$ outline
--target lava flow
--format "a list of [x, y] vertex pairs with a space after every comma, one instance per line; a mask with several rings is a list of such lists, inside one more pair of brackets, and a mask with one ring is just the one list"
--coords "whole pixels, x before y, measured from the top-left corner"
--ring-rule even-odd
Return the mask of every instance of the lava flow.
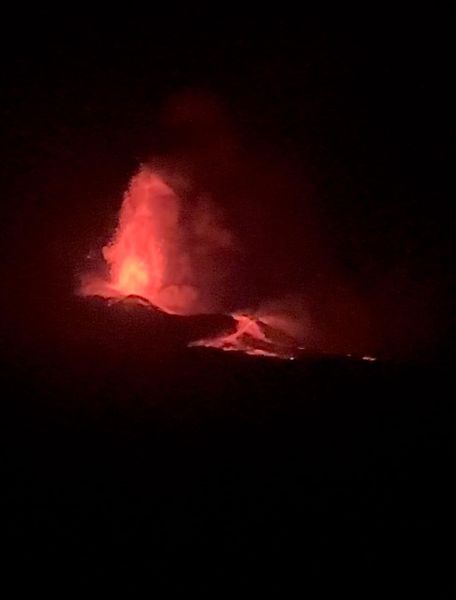
[[[84, 278], [80, 291], [83, 296], [99, 296], [112, 300], [136, 299], [169, 314], [184, 315], [207, 313], [209, 309], [202, 299], [201, 288], [204, 284], [204, 277], [198, 261], [203, 255], [207, 259], [230, 246], [232, 237], [218, 222], [206, 203], [204, 210], [197, 210], [193, 220], [183, 213], [182, 200], [161, 176], [144, 165], [133, 178], [123, 200], [117, 229], [111, 242], [103, 248], [102, 253], [108, 268], [107, 277], [90, 274]], [[232, 314], [234, 330], [193, 342], [189, 345], [211, 347], [227, 351], [239, 351], [250, 355], [289, 358], [294, 358], [293, 348], [297, 348], [295, 341], [286, 334], [252, 315]]]
[[255, 356], [267, 356], [271, 357], [292, 359], [295, 357], [296, 343], [291, 338], [274, 329], [255, 317], [243, 314], [234, 314], [232, 315], [236, 322], [236, 327], [235, 331], [231, 333], [227, 333], [214, 337], [196, 341], [190, 344], [190, 346], [200, 346], [216, 348], [226, 351], [236, 351]]

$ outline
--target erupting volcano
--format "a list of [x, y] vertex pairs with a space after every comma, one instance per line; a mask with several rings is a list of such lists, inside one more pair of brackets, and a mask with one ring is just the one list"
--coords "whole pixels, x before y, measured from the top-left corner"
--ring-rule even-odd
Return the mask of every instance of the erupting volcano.
[[[221, 253], [231, 251], [234, 237], [221, 223], [215, 210], [207, 199], [195, 203], [193, 212], [184, 210], [183, 200], [160, 173], [152, 171], [149, 167], [143, 165], [132, 179], [123, 200], [117, 229], [111, 241], [103, 248], [102, 253], [107, 269], [106, 277], [89, 273], [83, 280], [80, 293], [85, 296], [99, 296], [109, 299], [126, 300], [145, 304], [171, 315], [191, 315], [222, 311], [206, 300], [217, 278], [213, 275], [223, 268], [223, 261], [218, 260]], [[206, 346], [228, 351], [239, 351], [252, 355], [293, 359], [298, 348], [297, 342], [287, 334], [251, 314], [237, 313], [232, 314], [232, 331], [215, 331], [213, 336], [192, 342], [189, 346]], [[204, 268], [210, 270], [210, 283], [205, 275]]]
[[133, 295], [142, 297], [165, 312], [177, 314], [187, 314], [192, 312], [198, 295], [196, 289], [187, 282], [191, 280], [191, 268], [186, 254], [179, 251], [181, 241], [179, 237], [179, 198], [160, 176], [144, 167], [132, 178], [128, 192], [125, 195], [120, 214], [118, 227], [113, 239], [103, 250], [103, 256], [109, 268], [109, 274], [107, 279], [89, 276], [84, 282], [81, 290], [84, 295], [97, 295], [108, 298], [122, 298]]

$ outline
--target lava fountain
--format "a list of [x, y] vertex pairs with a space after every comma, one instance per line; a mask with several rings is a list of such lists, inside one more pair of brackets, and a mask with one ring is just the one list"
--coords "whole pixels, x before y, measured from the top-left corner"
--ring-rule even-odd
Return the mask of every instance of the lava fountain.
[[142, 297], [165, 312], [177, 314], [188, 314], [195, 311], [198, 294], [196, 288], [190, 283], [192, 276], [191, 266], [185, 252], [181, 250], [182, 244], [180, 237], [180, 199], [163, 178], [146, 167], [142, 167], [132, 179], [129, 188], [124, 197], [120, 213], [118, 226], [112, 241], [104, 247], [102, 253], [109, 270], [107, 278], [90, 275], [84, 279], [81, 289], [82, 295], [96, 295], [108, 298], [121, 298], [133, 295]]

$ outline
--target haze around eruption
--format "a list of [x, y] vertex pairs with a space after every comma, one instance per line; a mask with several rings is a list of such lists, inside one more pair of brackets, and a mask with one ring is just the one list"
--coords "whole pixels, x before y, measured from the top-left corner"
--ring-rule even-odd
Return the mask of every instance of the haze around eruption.
[[[363, 329], [364, 309], [334, 267], [322, 234], [324, 229], [315, 217], [311, 200], [297, 170], [276, 154], [250, 153], [218, 100], [209, 95], [192, 93], [178, 96], [169, 102], [164, 113], [166, 143], [153, 160], [142, 164], [131, 179], [122, 201], [117, 227], [111, 239], [102, 249], [102, 265], [82, 277], [80, 295], [119, 299], [135, 295], [168, 314], [187, 315], [214, 313], [230, 314], [233, 319], [233, 330], [200, 341], [199, 345], [266, 355], [289, 356], [291, 345], [338, 353], [351, 352], [359, 342], [356, 336]], [[282, 348], [281, 343], [279, 332], [287, 339]]]

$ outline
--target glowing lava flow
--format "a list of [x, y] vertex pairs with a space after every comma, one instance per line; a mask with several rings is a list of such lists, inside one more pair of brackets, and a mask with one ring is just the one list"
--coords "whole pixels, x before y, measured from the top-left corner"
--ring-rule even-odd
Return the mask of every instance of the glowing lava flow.
[[268, 326], [263, 322], [245, 314], [234, 314], [232, 315], [236, 322], [236, 328], [234, 332], [193, 342], [189, 346], [200, 346], [220, 349], [226, 351], [236, 351], [255, 356], [263, 356], [292, 359], [294, 358], [291, 345], [287, 344], [281, 344], [266, 334], [274, 332], [271, 328], [268, 333]]

